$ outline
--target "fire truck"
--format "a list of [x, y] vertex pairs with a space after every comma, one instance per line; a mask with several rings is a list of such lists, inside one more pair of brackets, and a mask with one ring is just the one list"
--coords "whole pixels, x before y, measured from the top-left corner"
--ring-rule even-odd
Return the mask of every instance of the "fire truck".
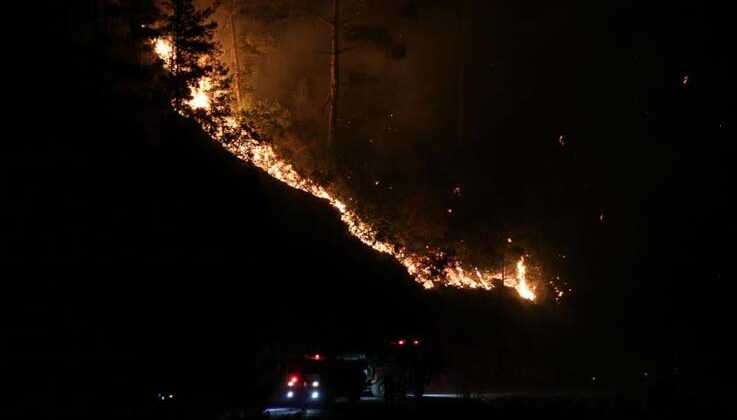
[[282, 403], [291, 406], [329, 406], [339, 399], [345, 399], [352, 404], [358, 402], [361, 397], [382, 399], [388, 403], [396, 402], [408, 396], [420, 398], [429, 379], [424, 344], [419, 338], [396, 338], [381, 345], [366, 349], [349, 351], [304, 353], [289, 358], [278, 394]]

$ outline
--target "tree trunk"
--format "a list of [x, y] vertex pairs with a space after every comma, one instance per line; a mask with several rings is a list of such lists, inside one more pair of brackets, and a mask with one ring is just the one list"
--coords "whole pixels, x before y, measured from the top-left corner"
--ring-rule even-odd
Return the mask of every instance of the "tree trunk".
[[172, 50], [171, 57], [171, 72], [174, 78], [177, 82], [175, 82], [175, 108], [178, 112], [182, 110], [182, 102], [183, 104], [182, 94], [179, 90], [178, 82], [179, 80], [179, 68], [180, 70], [179, 61], [180, 60], [178, 48], [181, 42], [181, 38], [179, 32], [179, 24], [181, 17], [178, 3], [172, 3], [173, 8], [172, 13], [173, 13], [171, 27], [171, 46]]
[[330, 71], [329, 113], [328, 118], [328, 144], [332, 146], [335, 142], [339, 97], [339, 57], [340, 53], [339, 48], [340, 24], [340, 0], [333, 0], [333, 13], [331, 31]]
[[235, 0], [232, 0], [231, 4], [230, 13], [231, 38], [232, 42], [232, 57], [233, 63], [234, 85], [235, 97], [237, 105], [237, 110], [240, 110], [241, 106], [240, 87], [240, 69], [238, 57], [236, 28], [235, 23]]
[[458, 49], [460, 57], [458, 61], [459, 65], [458, 70], [457, 97], [457, 139], [459, 143], [464, 142], [465, 136], [465, 68], [465, 28], [463, 4], [460, 1], [459, 6], [459, 49]]
[[458, 141], [460, 143], [464, 142], [465, 136], [465, 111], [464, 107], [465, 103], [465, 96], [464, 92], [465, 88], [465, 82], [464, 78], [465, 74], [465, 70], [464, 57], [462, 56], [460, 60], [459, 66], [458, 83], [458, 114], [457, 118]]

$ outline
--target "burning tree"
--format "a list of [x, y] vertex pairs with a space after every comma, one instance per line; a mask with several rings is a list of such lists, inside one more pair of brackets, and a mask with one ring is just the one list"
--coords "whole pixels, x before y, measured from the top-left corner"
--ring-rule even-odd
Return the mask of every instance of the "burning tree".
[[206, 58], [215, 56], [218, 51], [217, 44], [212, 40], [217, 24], [211, 19], [216, 7], [209, 7], [202, 10], [196, 10], [192, 0], [165, 0], [161, 2], [157, 29], [160, 37], [168, 40], [171, 51], [167, 56], [165, 65], [169, 70], [169, 88], [177, 110], [182, 112], [184, 102], [191, 99], [197, 101], [196, 92], [191, 89], [196, 88], [202, 79], [207, 76], [212, 76], [215, 70], [213, 66], [213, 60]]
[[168, 71], [166, 78], [167, 89], [176, 111], [195, 118], [209, 135], [222, 142], [227, 143], [234, 141], [243, 135], [244, 131], [252, 138], [256, 135], [233, 110], [232, 80], [227, 68], [220, 60], [221, 48], [213, 39], [218, 24], [211, 18], [220, 2], [201, 10], [196, 9], [192, 0], [163, 0], [159, 9], [157, 23], [153, 31], [156, 54], [164, 61], [164, 66]]

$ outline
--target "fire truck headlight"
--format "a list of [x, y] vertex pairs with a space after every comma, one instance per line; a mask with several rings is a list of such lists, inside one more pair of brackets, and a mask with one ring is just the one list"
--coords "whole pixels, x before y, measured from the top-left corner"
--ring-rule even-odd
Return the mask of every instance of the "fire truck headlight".
[[312, 399], [317, 399], [319, 396], [319, 392], [315, 391], [313, 391], [311, 395]]
[[319, 386], [319, 382], [317, 381], [313, 381], [312, 383], [312, 387], [317, 387]]
[[288, 391], [287, 396], [287, 398], [292, 398], [294, 394], [293, 391]]

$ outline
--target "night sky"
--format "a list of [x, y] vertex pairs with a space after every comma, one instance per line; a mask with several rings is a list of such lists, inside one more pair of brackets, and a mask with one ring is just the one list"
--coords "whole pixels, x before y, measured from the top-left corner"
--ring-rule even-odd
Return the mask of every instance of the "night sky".
[[[394, 260], [368, 249], [347, 234], [336, 213], [321, 201], [290, 189], [233, 157], [169, 108], [168, 98], [150, 88], [150, 76], [129, 36], [107, 27], [100, 16], [118, 17], [99, 0], [54, 6], [53, 17], [37, 23], [43, 47], [36, 53], [20, 47], [17, 57], [32, 81], [18, 98], [15, 121], [27, 121], [21, 130], [6, 128], [4, 179], [1, 275], [10, 313], [3, 325], [3, 369], [18, 375], [20, 388], [40, 396], [39, 412], [86, 412], [122, 401], [91, 396], [94, 381], [138, 398], [163, 383], [231, 399], [245, 388], [262, 395], [280, 353], [306, 346], [333, 348], [357, 346], [408, 332], [425, 336], [436, 348], [439, 362], [464, 373], [463, 357], [494, 354], [494, 385], [555, 386], [580, 384], [596, 373], [627, 385], [643, 372], [684, 372], [689, 384], [720, 382], [729, 353], [732, 285], [731, 241], [734, 230], [731, 177], [737, 111], [732, 17], [718, 2], [554, 1], [416, 1], [378, 2], [365, 22], [386, 25], [389, 39], [345, 53], [339, 142], [329, 148], [324, 143], [324, 114], [318, 112], [326, 91], [326, 34], [306, 17], [251, 23], [253, 37], [274, 33], [270, 53], [252, 59], [252, 99], [276, 101], [291, 112], [291, 126], [274, 136], [273, 143], [305, 173], [323, 176], [338, 192], [356, 198], [365, 214], [395, 240], [412, 247], [438, 246], [475, 264], [497, 267], [512, 237], [515, 249], [529, 254], [543, 284], [550, 280], [573, 290], [557, 303], [542, 288], [539, 303], [526, 302], [505, 291], [421, 290]], [[246, 386], [231, 376], [233, 370], [261, 378]], [[459, 95], [463, 95], [463, 128], [458, 136]], [[204, 381], [219, 383], [205, 392], [193, 384]], [[459, 57], [463, 57], [463, 88], [459, 90]], [[402, 54], [391, 56], [386, 49], [402, 45]]]

